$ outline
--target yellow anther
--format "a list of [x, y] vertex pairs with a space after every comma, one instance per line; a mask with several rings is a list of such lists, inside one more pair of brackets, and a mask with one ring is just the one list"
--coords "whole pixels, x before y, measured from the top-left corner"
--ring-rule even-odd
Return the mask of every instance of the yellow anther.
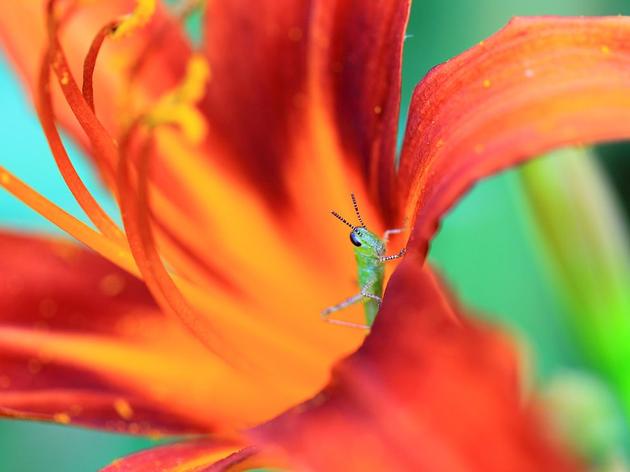
[[162, 96], [155, 106], [147, 113], [146, 122], [151, 126], [156, 126], [168, 124], [173, 124], [179, 126], [186, 137], [193, 143], [198, 143], [205, 137], [207, 129], [206, 120], [196, 107], [196, 103], [203, 98], [207, 82], [210, 78], [210, 68], [205, 58], [199, 55], [193, 55], [188, 63], [185, 77], [176, 88]]
[[205, 119], [201, 113], [190, 104], [176, 104], [168, 106], [157, 107], [152, 111], [148, 119], [148, 123], [153, 126], [170, 124], [177, 125], [188, 140], [195, 144], [201, 143], [206, 134], [207, 128]]
[[112, 38], [120, 38], [125, 36], [137, 29], [146, 25], [155, 12], [156, 6], [156, 0], [136, 0], [136, 7], [133, 12], [123, 17], [118, 25], [112, 34]]
[[209, 65], [206, 59], [198, 53], [192, 56], [187, 65], [186, 75], [182, 83], [178, 88], [178, 100], [191, 103], [197, 102], [202, 99], [205, 92], [206, 85], [210, 79], [211, 73]]

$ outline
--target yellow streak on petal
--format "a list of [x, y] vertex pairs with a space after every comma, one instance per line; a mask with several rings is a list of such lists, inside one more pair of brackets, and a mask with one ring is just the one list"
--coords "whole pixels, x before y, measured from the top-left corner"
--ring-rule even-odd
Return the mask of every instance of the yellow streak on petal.
[[123, 18], [116, 29], [113, 32], [111, 36], [116, 39], [124, 37], [133, 32], [133, 31], [146, 25], [153, 15], [156, 8], [156, 0], [137, 0], [136, 7], [133, 12]]

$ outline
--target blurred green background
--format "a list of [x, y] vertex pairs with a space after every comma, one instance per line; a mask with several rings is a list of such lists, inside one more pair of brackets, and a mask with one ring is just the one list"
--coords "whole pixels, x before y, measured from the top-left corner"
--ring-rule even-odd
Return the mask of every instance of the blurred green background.
[[[463, 301], [486, 317], [499, 320], [527, 339], [535, 355], [536, 376], [544, 381], [566, 368], [579, 367], [584, 361], [566, 320], [569, 314], [553, 285], [532, 227], [516, 171], [510, 171], [478, 185], [447, 218], [431, 250], [431, 258], [442, 270]], [[402, 123], [412, 90], [429, 68], [457, 54], [498, 30], [514, 15], [605, 15], [630, 14], [630, 0], [619, 0], [423, 0], [413, 5], [404, 54]], [[0, 471], [93, 471], [126, 453], [152, 445], [149, 440], [64, 427], [0, 420]], [[3, 144], [0, 162], [63, 207], [77, 215], [81, 213], [66, 189], [54, 166], [42, 133], [20, 86], [4, 59], [0, 57], [0, 102], [4, 106], [0, 118], [0, 140]], [[58, 231], [8, 195], [0, 192], [0, 225], [21, 229], [53, 232]], [[602, 151], [617, 183], [622, 184], [630, 166], [625, 166], [621, 158], [627, 149], [622, 146], [608, 146]], [[97, 181], [78, 155], [79, 167], [91, 188], [98, 188]], [[114, 210], [102, 190], [100, 196], [107, 209]]]

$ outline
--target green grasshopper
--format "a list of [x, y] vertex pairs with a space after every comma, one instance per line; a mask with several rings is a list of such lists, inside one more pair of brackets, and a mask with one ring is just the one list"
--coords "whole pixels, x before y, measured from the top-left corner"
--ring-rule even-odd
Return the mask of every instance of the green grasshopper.
[[[385, 266], [385, 262], [401, 258], [406, 252], [405, 247], [397, 254], [386, 256], [386, 248], [390, 235], [403, 232], [405, 228], [390, 229], [386, 230], [382, 238], [367, 229], [360, 214], [355, 196], [352, 192], [351, 196], [355, 212], [361, 226], [353, 225], [335, 211], [331, 211], [332, 215], [351, 228], [350, 240], [354, 247], [355, 258], [357, 265], [360, 292], [336, 305], [329, 307], [322, 311], [322, 317], [328, 322], [340, 325], [369, 329], [372, 325], [379, 310], [382, 299]], [[351, 305], [363, 301], [366, 325], [362, 325], [328, 318], [331, 313], [341, 310]]]

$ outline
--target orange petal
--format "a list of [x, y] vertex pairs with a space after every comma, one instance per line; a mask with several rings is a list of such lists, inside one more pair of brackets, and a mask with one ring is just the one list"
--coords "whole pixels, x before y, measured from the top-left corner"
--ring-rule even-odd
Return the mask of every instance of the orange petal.
[[[200, 440], [176, 443], [154, 448], [134, 454], [125, 458], [117, 460], [102, 470], [102, 472], [152, 472], [156, 471], [165, 472], [191, 472], [216, 469], [208, 469], [218, 463], [224, 463], [231, 458], [231, 465], [236, 465], [238, 459], [245, 461], [252, 452], [248, 449], [240, 451], [237, 443], [223, 441], [202, 439]], [[227, 470], [222, 467], [215, 470]]]
[[446, 297], [433, 276], [423, 269], [421, 259], [410, 256], [399, 267], [389, 284], [382, 309], [371, 334], [358, 352], [338, 365], [331, 384], [317, 397], [253, 431], [252, 435], [259, 444], [288, 455], [295, 468], [313, 470], [432, 470], [449, 471], [482, 470], [487, 471], [574, 470], [573, 465], [554, 445], [529, 407], [524, 407], [520, 398], [513, 350], [502, 336], [486, 327], [473, 325], [457, 317], [456, 308]]
[[411, 246], [424, 254], [442, 215], [478, 180], [556, 147], [571, 144], [630, 138], [630, 18], [621, 17], [599, 18], [518, 18], [492, 37], [435, 69], [418, 85], [413, 96], [398, 178], [406, 215], [416, 214]]

